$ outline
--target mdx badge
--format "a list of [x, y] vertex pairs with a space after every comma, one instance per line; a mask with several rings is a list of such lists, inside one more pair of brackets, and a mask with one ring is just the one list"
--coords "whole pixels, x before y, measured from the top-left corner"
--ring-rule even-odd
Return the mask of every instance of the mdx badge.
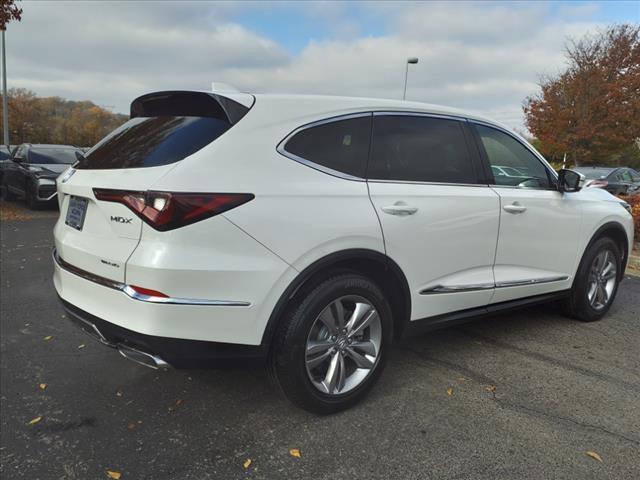
[[126, 218], [118, 216], [111, 216], [110, 218], [112, 222], [115, 222], [123, 224], [129, 224], [132, 222], [133, 218]]

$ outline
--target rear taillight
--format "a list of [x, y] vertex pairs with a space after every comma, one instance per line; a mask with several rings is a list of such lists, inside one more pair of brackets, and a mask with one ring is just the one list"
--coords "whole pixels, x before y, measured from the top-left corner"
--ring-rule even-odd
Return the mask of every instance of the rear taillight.
[[590, 182], [585, 185], [589, 187], [600, 188], [604, 188], [608, 186], [608, 181], [606, 180], [593, 180]]
[[253, 199], [254, 194], [218, 193], [184, 193], [149, 191], [144, 192], [94, 188], [93, 192], [97, 200], [120, 203], [126, 206], [144, 221], [158, 231], [167, 231], [197, 222], [224, 212], [243, 204]]

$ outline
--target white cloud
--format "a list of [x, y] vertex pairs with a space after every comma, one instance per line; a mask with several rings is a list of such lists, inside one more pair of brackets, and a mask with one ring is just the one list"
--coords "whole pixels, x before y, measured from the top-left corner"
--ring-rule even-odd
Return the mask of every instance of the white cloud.
[[[73, 99], [91, 99], [102, 105], [115, 105], [116, 111], [127, 112], [130, 101], [139, 94], [165, 88], [207, 89], [212, 80], [233, 84], [247, 91], [317, 93], [399, 98], [402, 92], [405, 57], [418, 55], [420, 63], [410, 67], [408, 94], [409, 99], [456, 106], [483, 112], [514, 127], [522, 128], [521, 102], [535, 91], [540, 74], [554, 74], [563, 67], [563, 46], [567, 35], [578, 36], [598, 25], [575, 21], [568, 23], [550, 18], [547, 4], [419, 3], [382, 3], [360, 4], [364, 18], [383, 18], [388, 31], [372, 36], [361, 36], [362, 26], [343, 4], [333, 2], [290, 6], [301, 15], [306, 15], [326, 24], [330, 39], [310, 42], [295, 56], [274, 41], [242, 26], [242, 15], [248, 8], [267, 9], [263, 4], [141, 2], [137, 3], [26, 3], [23, 22], [8, 26], [9, 85], [30, 88], [42, 95], [58, 95]], [[281, 3], [272, 8], [286, 8]]]

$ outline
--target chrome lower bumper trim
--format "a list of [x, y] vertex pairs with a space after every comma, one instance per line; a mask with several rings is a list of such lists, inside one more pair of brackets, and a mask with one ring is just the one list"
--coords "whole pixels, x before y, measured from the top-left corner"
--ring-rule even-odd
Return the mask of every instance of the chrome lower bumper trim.
[[63, 260], [54, 248], [53, 253], [54, 262], [62, 269], [82, 278], [112, 289], [121, 291], [129, 297], [136, 300], [149, 303], [180, 305], [205, 306], [249, 307], [252, 303], [244, 301], [220, 300], [196, 299], [187, 298], [165, 297], [151, 296], [142, 294], [133, 289], [130, 285], [102, 277], [74, 266]]

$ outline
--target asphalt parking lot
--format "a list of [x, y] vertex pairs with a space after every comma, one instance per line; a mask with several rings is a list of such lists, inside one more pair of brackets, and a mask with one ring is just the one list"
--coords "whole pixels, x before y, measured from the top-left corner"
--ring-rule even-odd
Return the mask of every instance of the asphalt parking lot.
[[[263, 370], [172, 371], [158, 372], [133, 364], [79, 332], [69, 323], [57, 301], [51, 279], [52, 227], [58, 212], [50, 210], [30, 216], [14, 206], [1, 222], [0, 425], [0, 476], [4, 479], [103, 479], [107, 478], [136, 479], [407, 479], [592, 479], [640, 479], [640, 278], [626, 278], [607, 319], [589, 325], [565, 319], [552, 307], [538, 307], [436, 332], [399, 343], [379, 383], [363, 403], [344, 413], [326, 417], [313, 416], [292, 406], [273, 389]], [[292, 456], [289, 450], [299, 449], [300, 457]]]

